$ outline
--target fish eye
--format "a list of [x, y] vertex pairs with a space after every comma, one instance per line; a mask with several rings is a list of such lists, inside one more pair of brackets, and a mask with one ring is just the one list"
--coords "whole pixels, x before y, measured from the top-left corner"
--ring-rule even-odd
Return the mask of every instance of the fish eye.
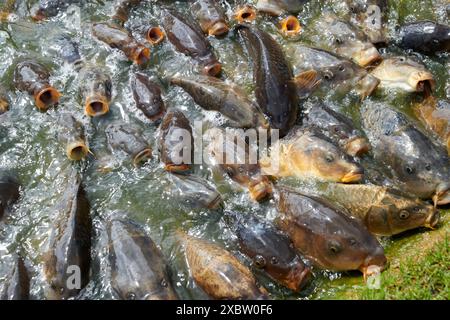
[[341, 250], [341, 246], [338, 242], [334, 241], [330, 241], [328, 244], [328, 250], [333, 254], [338, 254]]
[[328, 154], [325, 159], [327, 159], [325, 160], [329, 163], [332, 163], [334, 160], [334, 156], [330, 154]]
[[266, 262], [264, 257], [260, 255], [256, 255], [254, 259], [254, 263], [256, 267], [261, 269], [265, 267], [266, 266]]
[[415, 171], [415, 169], [409, 166], [408, 165], [405, 169], [408, 174], [413, 174]]
[[128, 292], [126, 295], [126, 299], [129, 300], [135, 300], [136, 298], [136, 294], [133, 292]]
[[276, 257], [272, 257], [271, 260], [271, 264], [275, 265], [278, 264], [279, 261], [278, 260]]
[[405, 210], [403, 210], [399, 213], [399, 217], [403, 220], [407, 219], [409, 216], [409, 212]]
[[399, 60], [401, 62], [405, 62], [406, 60], [406, 58], [404, 57], [400, 57]]

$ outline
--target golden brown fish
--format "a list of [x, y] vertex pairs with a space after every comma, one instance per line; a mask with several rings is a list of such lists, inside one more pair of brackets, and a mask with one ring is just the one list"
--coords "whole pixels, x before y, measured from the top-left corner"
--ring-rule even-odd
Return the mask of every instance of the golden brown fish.
[[271, 148], [270, 156], [266, 156], [260, 160], [262, 174], [271, 175], [277, 177], [287, 177], [292, 176], [305, 179], [310, 178], [325, 181], [329, 181], [345, 183], [352, 183], [360, 181], [363, 177], [364, 171], [362, 167], [356, 163], [346, 154], [321, 133], [312, 128], [304, 128], [286, 139], [277, 141]]
[[413, 198], [405, 195], [393, 189], [374, 185], [357, 185], [329, 184], [322, 194], [331, 201], [335, 202], [345, 209], [352, 216], [361, 220], [371, 233], [388, 236], [398, 234], [402, 232], [424, 226], [430, 228], [435, 228], [439, 221], [439, 212], [431, 205], [417, 198]]
[[260, 288], [256, 285], [256, 281], [251, 271], [229, 252], [216, 244], [192, 237], [178, 231], [178, 237], [185, 250], [186, 257], [189, 267], [190, 273], [197, 284], [210, 296], [214, 299], [246, 300], [263, 299], [265, 295]]
[[426, 86], [429, 86], [433, 91], [435, 84], [434, 76], [425, 67], [425, 66], [407, 57], [400, 56], [398, 57], [393, 57], [384, 60], [370, 73], [381, 81], [379, 86], [380, 88], [395, 89], [410, 92], [423, 92]]
[[385, 267], [387, 262], [383, 248], [374, 236], [369, 233], [363, 224], [355, 219], [350, 218], [345, 214], [322, 199], [305, 195], [280, 186], [278, 206], [279, 216], [276, 220], [278, 226], [289, 235], [296, 248], [316, 265], [324, 269], [339, 271], [354, 270], [360, 270], [366, 278], [372, 274], [381, 272]]

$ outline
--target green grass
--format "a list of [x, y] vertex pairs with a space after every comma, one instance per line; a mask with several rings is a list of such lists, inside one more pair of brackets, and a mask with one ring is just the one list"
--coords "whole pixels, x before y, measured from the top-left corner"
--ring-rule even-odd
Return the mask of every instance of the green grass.
[[447, 236], [443, 241], [440, 242], [421, 259], [417, 261], [412, 257], [408, 258], [405, 263], [401, 264], [396, 272], [386, 272], [381, 275], [381, 289], [370, 289], [366, 287], [359, 294], [359, 299], [381, 299], [402, 300], [421, 299], [428, 300], [432, 299], [437, 300], [450, 300], [450, 257], [449, 240]]

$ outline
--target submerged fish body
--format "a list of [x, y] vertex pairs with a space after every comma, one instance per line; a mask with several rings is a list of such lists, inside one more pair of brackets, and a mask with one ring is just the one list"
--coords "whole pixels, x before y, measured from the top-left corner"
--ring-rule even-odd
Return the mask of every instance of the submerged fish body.
[[140, 73], [136, 73], [131, 81], [131, 85], [134, 99], [136, 103], [137, 108], [142, 111], [145, 116], [152, 121], [158, 121], [165, 115], [166, 109], [164, 102], [161, 96], [161, 90], [157, 84], [152, 81], [144, 75]]
[[401, 233], [405, 231], [421, 227], [434, 228], [439, 222], [439, 212], [430, 204], [416, 198], [412, 198], [390, 188], [372, 185], [355, 185], [329, 184], [323, 194], [328, 199], [338, 204], [342, 207], [352, 216], [361, 220], [370, 232], [378, 235], [389, 236]]
[[180, 110], [172, 109], [167, 112], [160, 126], [160, 131], [159, 148], [161, 160], [165, 166], [165, 170], [171, 172], [184, 172], [191, 169], [193, 162], [194, 145], [192, 128], [189, 120]]
[[143, 137], [142, 131], [136, 126], [120, 122], [112, 122], [105, 130], [109, 147], [112, 152], [122, 151], [128, 155], [135, 166], [139, 166], [145, 163], [152, 158], [152, 150], [148, 142]]
[[77, 296], [84, 287], [88, 284], [90, 276], [91, 254], [92, 221], [90, 215], [90, 207], [81, 184], [81, 178], [76, 173], [69, 181], [62, 197], [54, 210], [56, 217], [56, 221], [49, 242], [49, 249], [45, 255], [44, 268], [44, 274], [48, 284], [48, 289], [46, 295], [48, 299], [69, 299]]
[[230, 253], [218, 245], [210, 242], [189, 236], [185, 234], [179, 234], [179, 238], [181, 243], [184, 248], [190, 272], [197, 285], [203, 289], [208, 295], [214, 299], [243, 300], [252, 300], [265, 298], [265, 294], [257, 287], [255, 278], [249, 269]]
[[365, 69], [359, 66], [347, 59], [327, 51], [296, 43], [293, 45], [289, 46], [287, 55], [291, 60], [293, 64], [295, 74], [297, 75], [308, 70], [313, 69], [317, 72], [320, 82], [320, 86], [326, 89], [332, 89], [340, 91], [349, 91], [353, 89], [364, 98], [370, 95], [377, 87], [380, 81], [376, 78], [368, 73]]
[[362, 125], [372, 146], [375, 159], [379, 164], [383, 165], [387, 172], [394, 178], [397, 189], [424, 199], [434, 199], [436, 203], [441, 205], [450, 203], [450, 160], [445, 149], [437, 146], [411, 123], [402, 113], [396, 111], [382, 103], [376, 103], [372, 104], [366, 103], [361, 108]]
[[200, 75], [193, 77], [176, 77], [172, 79], [171, 83], [178, 86], [182, 87], [185, 91], [189, 93], [196, 103], [206, 110], [213, 110], [219, 112], [231, 120], [237, 127], [248, 128], [268, 127], [267, 121], [257, 105], [256, 105], [248, 98], [246, 94], [234, 85], [230, 85], [223, 81], [213, 77]]
[[331, 206], [325, 201], [280, 187], [280, 197], [278, 203], [279, 216], [276, 221], [279, 228], [287, 233], [298, 250], [318, 266], [324, 269], [339, 271], [352, 270], [360, 270], [366, 276], [375, 271], [379, 272], [386, 267], [386, 259], [383, 248], [359, 221], [349, 218], [346, 214]]
[[381, 59], [381, 56], [376, 48], [369, 40], [363, 32], [346, 21], [341, 20], [333, 14], [325, 14], [323, 17], [316, 21], [312, 28], [318, 33], [312, 40], [315, 45], [323, 49], [331, 51], [341, 56], [349, 59], [353, 61], [357, 64], [363, 67], [370, 65], [376, 61]]
[[211, 76], [217, 76], [221, 71], [221, 65], [212, 49], [211, 45], [197, 26], [181, 16], [181, 15], [171, 10], [164, 9], [162, 12], [162, 24], [169, 40], [179, 52], [191, 57], [200, 65], [202, 73]]
[[111, 285], [114, 291], [120, 299], [127, 300], [177, 300], [178, 296], [172, 285], [169, 270], [165, 260], [160, 250], [152, 240], [136, 225], [129, 221], [114, 219], [108, 223], [109, 253], [109, 259], [111, 270]]
[[304, 179], [311, 178], [315, 180], [348, 183], [359, 182], [363, 177], [364, 171], [362, 167], [356, 163], [336, 145], [319, 131], [313, 128], [303, 128], [291, 136], [286, 139], [277, 141], [272, 147], [270, 151], [270, 156], [263, 158], [260, 162], [263, 173], [277, 177], [288, 177], [292, 176]]
[[398, 56], [399, 57], [394, 57], [383, 60], [371, 73], [372, 75], [380, 80], [379, 88], [384, 88], [404, 91], [409, 92], [422, 92], [428, 87], [434, 89], [435, 82], [432, 74], [426, 69], [424, 65], [406, 57]]
[[305, 115], [302, 122], [303, 126], [308, 126], [317, 128], [335, 143], [341, 147], [345, 152], [351, 156], [360, 156], [366, 153], [370, 150], [370, 145], [365, 137], [357, 131], [350, 119], [334, 111], [321, 102], [313, 102], [312, 106], [306, 110]]
[[78, 161], [84, 159], [88, 155], [89, 151], [86, 142], [83, 125], [75, 119], [71, 114], [67, 113], [63, 113], [59, 116], [58, 123], [58, 139], [65, 147], [66, 154], [69, 159], [73, 161]]
[[221, 194], [213, 187], [208, 182], [208, 181], [197, 176], [173, 173], [169, 176], [173, 184], [177, 198], [182, 199], [190, 205], [196, 207], [212, 209], [216, 209], [224, 204]]
[[23, 260], [19, 255], [15, 259], [15, 264], [9, 277], [5, 283], [4, 287], [3, 292], [0, 292], [0, 300], [29, 300], [30, 292], [30, 278], [27, 269]]
[[279, 44], [267, 33], [252, 26], [240, 25], [238, 31], [245, 43], [253, 64], [253, 69], [254, 73], [253, 78], [256, 86], [255, 91], [255, 95], [259, 106], [268, 118], [272, 129], [278, 129], [280, 137], [285, 136], [294, 125], [299, 111], [299, 103], [297, 96], [291, 68], [286, 60], [283, 52]]
[[310, 269], [306, 267], [301, 258], [296, 252], [290, 239], [278, 231], [273, 226], [254, 217], [237, 214], [233, 214], [232, 220], [234, 220], [231, 224], [238, 239], [241, 252], [248, 256], [252, 261], [252, 266], [265, 272], [273, 279], [289, 289], [297, 292], [304, 288], [310, 279], [311, 275]]
[[438, 100], [434, 97], [430, 96], [421, 103], [416, 104], [413, 108], [413, 110], [416, 116], [426, 127], [428, 129], [438, 136], [446, 147], [450, 157], [450, 100]]
[[13, 204], [19, 199], [20, 195], [20, 185], [17, 176], [11, 171], [0, 168], [0, 219], [7, 213]]
[[127, 57], [129, 59], [138, 65], [144, 64], [148, 62], [150, 58], [150, 50], [142, 44], [136, 41], [129, 32], [125, 29], [113, 23], [109, 22], [107, 23], [94, 23], [92, 27], [92, 32], [95, 37], [99, 40], [105, 43], [111, 47], [111, 48], [115, 48], [123, 52]]
[[403, 49], [408, 49], [427, 54], [433, 54], [437, 52], [450, 52], [450, 26], [448, 25], [441, 24], [431, 21], [419, 21], [407, 24], [400, 27], [399, 34], [400, 39], [399, 44]]
[[14, 73], [14, 85], [18, 90], [26, 92], [30, 95], [34, 96], [35, 103], [37, 108], [42, 111], [46, 111], [50, 107], [54, 105], [59, 101], [60, 93], [49, 84], [50, 73], [48, 69], [42, 64], [34, 60], [25, 60], [17, 64]]

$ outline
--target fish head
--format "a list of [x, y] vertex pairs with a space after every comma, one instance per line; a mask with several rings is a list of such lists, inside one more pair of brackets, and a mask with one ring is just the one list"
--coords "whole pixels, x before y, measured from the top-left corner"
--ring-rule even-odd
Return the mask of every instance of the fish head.
[[303, 167], [307, 166], [313, 175], [322, 180], [333, 181], [347, 183], [358, 182], [363, 178], [364, 172], [363, 168], [352, 160], [338, 147], [329, 141], [315, 136], [308, 136], [308, 142], [301, 148], [296, 150], [293, 154], [293, 160], [299, 167]]
[[[273, 278], [292, 290], [299, 291], [304, 287], [311, 277], [310, 269], [306, 266], [296, 252], [289, 238], [270, 229], [266, 229], [253, 220], [247, 221], [248, 227], [242, 228], [238, 224], [238, 237], [240, 241], [241, 249], [252, 259], [252, 263], [255, 268], [263, 270]], [[248, 228], [253, 229], [253, 232], [246, 232]], [[242, 220], [237, 223], [242, 223]]]
[[333, 15], [326, 15], [322, 21], [317, 25], [325, 30], [327, 42], [329, 47], [340, 56], [350, 59], [360, 66], [365, 67], [381, 59], [381, 56], [376, 48], [362, 31], [351, 25], [348, 22], [340, 20]]
[[340, 225], [339, 231], [331, 232], [327, 232], [326, 236], [317, 238], [316, 251], [321, 260], [320, 264], [326, 268], [338, 271], [343, 270], [361, 270], [364, 274], [369, 266], [376, 266], [382, 270], [386, 264], [386, 259], [383, 249], [376, 239], [369, 233], [364, 228], [361, 223], [359, 228], [355, 228], [353, 223], [350, 220], [348, 225]]
[[371, 232], [380, 235], [387, 235], [398, 234], [402, 232], [420, 227], [434, 228], [439, 223], [440, 217], [438, 210], [433, 206], [417, 199], [413, 199], [399, 196], [394, 193], [391, 193], [383, 198], [380, 204], [372, 206], [365, 218], [365, 223]]
[[426, 86], [428, 86], [433, 90], [435, 86], [434, 76], [421, 64], [409, 58], [402, 56], [385, 59], [372, 73], [374, 76], [380, 79], [384, 86], [392, 88], [402, 89], [408, 92], [420, 92], [424, 91]]

